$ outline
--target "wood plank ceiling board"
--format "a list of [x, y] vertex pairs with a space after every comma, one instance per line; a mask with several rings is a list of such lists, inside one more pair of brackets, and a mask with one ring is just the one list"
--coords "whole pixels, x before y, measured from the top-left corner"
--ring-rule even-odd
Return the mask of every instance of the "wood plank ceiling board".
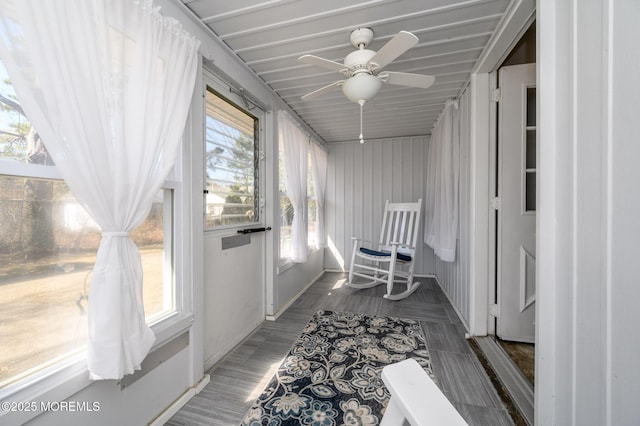
[[342, 63], [346, 55], [355, 50], [348, 39], [351, 31], [360, 27], [370, 27], [374, 32], [374, 38], [367, 48], [377, 51], [401, 30], [410, 31], [419, 38], [419, 43], [388, 65], [383, 70], [432, 75], [437, 79], [429, 89], [416, 89], [385, 84], [375, 98], [366, 104], [364, 110], [364, 138], [375, 139], [429, 134], [446, 101], [458, 95], [504, 14], [510, 0], [363, 0], [348, 2], [341, 0], [181, 0], [184, 4], [305, 122], [327, 143], [357, 140], [360, 126], [358, 105], [351, 102], [338, 89], [312, 101], [300, 100], [303, 95], [345, 77], [341, 74], [299, 62], [297, 58], [304, 54], [311, 54]]

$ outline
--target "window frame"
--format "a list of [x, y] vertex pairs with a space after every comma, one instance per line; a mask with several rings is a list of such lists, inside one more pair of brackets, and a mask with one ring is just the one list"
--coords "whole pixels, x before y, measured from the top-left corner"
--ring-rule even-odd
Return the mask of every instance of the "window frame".
[[278, 140], [278, 154], [277, 158], [278, 164], [278, 179], [277, 183], [278, 199], [278, 267], [278, 272], [282, 272], [293, 264], [291, 256], [283, 256], [282, 243], [283, 234], [282, 230], [283, 226], [282, 221], [283, 213], [282, 208], [282, 199], [285, 198], [291, 203], [286, 191], [286, 186], [284, 183], [284, 177], [282, 174], [286, 173], [283, 162], [284, 162], [282, 144], [280, 140]]
[[[170, 285], [173, 302], [173, 309], [157, 313], [146, 318], [147, 323], [157, 337], [150, 352], [186, 331], [192, 326], [194, 315], [190, 298], [191, 290], [185, 281], [186, 275], [184, 269], [184, 244], [189, 237], [185, 233], [187, 227], [184, 223], [184, 205], [188, 196], [183, 189], [184, 174], [182, 165], [185, 159], [181, 148], [175, 161], [176, 165], [161, 188], [165, 190], [163, 209], [163, 234], [164, 260], [170, 260], [170, 263], [164, 263], [163, 278], [163, 289]], [[95, 383], [89, 379], [86, 355], [86, 345], [68, 353], [55, 362], [17, 379], [0, 390], [0, 400], [12, 402], [37, 401], [60, 401]], [[6, 157], [0, 157], [0, 176], [58, 181], [65, 181], [55, 165], [43, 165], [18, 162]], [[0, 420], [16, 421], [22, 423], [36, 417], [40, 412], [12, 412], [0, 410]], [[166, 220], [167, 210], [171, 209], [170, 220]], [[168, 297], [165, 290], [164, 297]]]
[[[313, 186], [313, 174], [311, 169], [312, 165], [311, 154], [311, 150], [307, 149], [307, 182], [304, 205], [303, 219], [306, 231], [305, 237], [307, 243], [306, 246], [309, 255], [321, 249], [317, 244], [311, 246], [309, 236], [309, 227], [311, 223], [309, 219], [310, 215], [309, 208], [309, 200], [315, 200], [317, 204], [317, 198], [314, 192], [314, 197], [309, 197], [309, 182]], [[280, 220], [278, 220], [278, 273], [284, 272], [294, 265], [291, 257], [282, 257], [282, 225]], [[282, 144], [278, 140], [278, 170], [285, 172], [282, 163], [284, 159], [282, 156]], [[280, 190], [281, 181], [283, 177], [278, 172], [278, 189], [279, 201], [284, 197], [288, 198], [286, 191]], [[279, 207], [278, 212], [278, 218], [282, 218], [282, 211]], [[311, 144], [316, 143], [310, 140], [306, 143]]]
[[[317, 227], [317, 213], [316, 216], [316, 220], [312, 222], [310, 219], [311, 215], [310, 211], [309, 206], [310, 201], [315, 201], [317, 207], [317, 197], [315, 193], [315, 183], [313, 180], [313, 173], [312, 168], [313, 166], [311, 149], [314, 147], [310, 147], [307, 151], [308, 162], [307, 175], [307, 192], [305, 198], [305, 221], [307, 232], [307, 248], [309, 253], [312, 253], [320, 249], [319, 248], [316, 240], [315, 244], [311, 244], [311, 240], [309, 237], [310, 234], [309, 229], [310, 225], [314, 222]], [[313, 196], [310, 196], [309, 189], [310, 184], [313, 191]], [[315, 142], [309, 142], [310, 145]]]
[[[204, 85], [204, 105], [203, 118], [204, 132], [203, 155], [203, 168], [205, 191], [205, 196], [203, 218], [203, 228], [205, 233], [251, 227], [259, 226], [264, 224], [264, 202], [261, 194], [264, 190], [262, 186], [264, 171], [262, 165], [265, 158], [261, 145], [262, 137], [262, 125], [264, 118], [263, 110], [258, 106], [254, 105], [259, 109], [260, 113], [256, 115], [240, 105], [241, 99], [232, 92], [231, 87], [209, 72], [205, 72]], [[215, 226], [207, 226], [207, 207], [206, 196], [209, 192], [207, 189], [209, 178], [207, 177], [206, 152], [207, 145], [206, 132], [206, 120], [207, 116], [206, 105], [206, 98], [207, 92], [211, 93], [241, 112], [254, 119], [253, 150], [253, 176], [254, 220]], [[226, 91], [230, 93], [227, 95], [222, 95]]]
[[[277, 186], [278, 192], [278, 246], [278, 264], [277, 273], [279, 274], [290, 268], [294, 265], [291, 257], [283, 257], [282, 252], [282, 226], [281, 219], [283, 213], [281, 207], [282, 205], [281, 200], [283, 197], [289, 199], [286, 190], [286, 186], [283, 181], [284, 179], [280, 172], [286, 173], [283, 163], [284, 163], [282, 142], [278, 139], [278, 154], [277, 158], [278, 164], [278, 182]], [[284, 190], [281, 190], [281, 185], [283, 186]]]
[[[170, 286], [173, 300], [173, 309], [154, 314], [147, 318], [147, 323], [157, 336], [155, 347], [167, 340], [162, 338], [165, 330], [171, 328], [175, 322], [191, 315], [185, 315], [186, 305], [183, 296], [182, 281], [177, 279], [181, 272], [178, 268], [176, 256], [179, 249], [175, 232], [178, 214], [176, 199], [181, 196], [181, 182], [174, 180], [166, 180], [161, 189], [165, 190], [163, 208], [164, 261], [170, 260], [170, 263], [166, 263], [163, 272], [163, 288]], [[82, 363], [86, 374], [86, 358], [85, 347], [73, 351], [56, 363], [38, 370], [0, 389], [0, 401], [11, 397], [14, 392], [34, 384], [42, 379], [68, 369], [70, 364]], [[65, 182], [55, 166], [21, 163], [4, 158], [0, 158], [0, 165], [3, 171], [0, 176], [20, 178], [39, 179]], [[170, 220], [166, 220], [167, 211], [171, 209]], [[165, 249], [168, 245], [170, 250]]]

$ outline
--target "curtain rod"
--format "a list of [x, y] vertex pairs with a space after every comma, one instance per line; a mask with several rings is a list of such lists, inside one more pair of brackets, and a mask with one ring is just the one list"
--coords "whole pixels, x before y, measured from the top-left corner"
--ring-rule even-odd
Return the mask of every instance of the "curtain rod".
[[432, 128], [433, 129], [438, 125], [448, 107], [453, 104], [456, 111], [459, 107], [460, 98], [456, 96], [456, 97], [448, 99], [445, 103], [445, 106], [438, 116], [433, 125]]

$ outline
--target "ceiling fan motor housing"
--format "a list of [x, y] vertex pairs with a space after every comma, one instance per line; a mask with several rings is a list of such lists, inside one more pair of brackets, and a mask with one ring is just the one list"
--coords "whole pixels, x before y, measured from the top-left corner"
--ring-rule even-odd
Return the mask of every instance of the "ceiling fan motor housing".
[[351, 52], [347, 55], [344, 60], [344, 65], [352, 70], [352, 74], [356, 74], [360, 72], [370, 72], [368, 64], [370, 59], [374, 56], [376, 52], [368, 49], [362, 49]]

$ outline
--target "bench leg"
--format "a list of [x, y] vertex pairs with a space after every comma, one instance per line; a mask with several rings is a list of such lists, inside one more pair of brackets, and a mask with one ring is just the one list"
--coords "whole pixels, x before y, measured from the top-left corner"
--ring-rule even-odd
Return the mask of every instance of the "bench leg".
[[380, 426], [404, 426], [409, 424], [404, 416], [400, 407], [396, 402], [394, 397], [392, 396], [389, 402], [384, 415], [380, 424]]

